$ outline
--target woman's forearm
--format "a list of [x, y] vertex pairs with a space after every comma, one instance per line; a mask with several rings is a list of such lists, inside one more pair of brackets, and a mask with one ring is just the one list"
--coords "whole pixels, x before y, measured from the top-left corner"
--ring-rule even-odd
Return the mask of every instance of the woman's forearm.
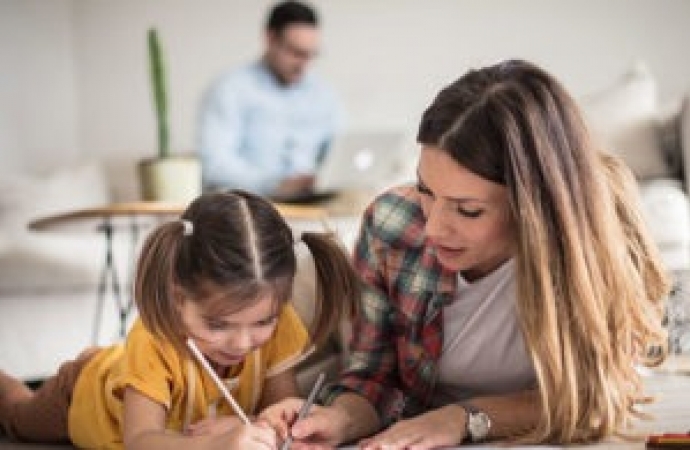
[[381, 421], [374, 407], [363, 397], [357, 394], [351, 393], [344, 393], [336, 398], [331, 407], [339, 409], [344, 414], [340, 414], [341, 420], [339, 426], [342, 438], [340, 443], [348, 443], [364, 437], [367, 437], [379, 431], [381, 427]]
[[488, 439], [498, 440], [510, 437], [514, 437], [526, 434], [533, 430], [537, 425], [541, 415], [541, 403], [538, 391], [531, 390], [500, 396], [476, 397], [468, 401], [471, 405], [487, 414], [491, 421]]

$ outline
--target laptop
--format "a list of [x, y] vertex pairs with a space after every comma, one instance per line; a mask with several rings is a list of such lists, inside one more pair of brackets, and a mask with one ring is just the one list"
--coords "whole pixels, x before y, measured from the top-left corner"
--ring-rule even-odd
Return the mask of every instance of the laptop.
[[299, 203], [303, 204], [323, 202], [332, 198], [340, 191], [354, 189], [359, 190], [376, 189], [388, 180], [392, 178], [400, 167], [400, 161], [404, 132], [381, 130], [379, 131], [353, 131], [341, 134], [335, 137], [316, 171], [314, 185], [312, 190], [299, 193], [289, 196], [272, 197], [273, 200], [286, 203]]

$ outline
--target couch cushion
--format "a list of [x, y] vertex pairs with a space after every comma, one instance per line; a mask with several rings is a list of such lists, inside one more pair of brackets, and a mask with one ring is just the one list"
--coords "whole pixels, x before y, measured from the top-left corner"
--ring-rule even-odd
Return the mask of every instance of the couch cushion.
[[688, 171], [690, 170], [690, 96], [686, 96], [682, 104], [680, 124], [680, 134], [681, 148], [683, 155], [683, 163], [684, 167], [683, 176], [685, 192], [690, 194], [690, 176]]
[[56, 232], [34, 232], [27, 229], [28, 223], [36, 218], [92, 206], [101, 206], [109, 202], [109, 194], [105, 177], [99, 165], [88, 163], [75, 167], [61, 168], [45, 174], [16, 174], [3, 177], [0, 181], [0, 292], [15, 291], [37, 291], [95, 285], [103, 255], [103, 238], [96, 233], [67, 234]]
[[[293, 286], [292, 301], [294, 307], [300, 317], [307, 327], [311, 327], [314, 317], [315, 311], [316, 289], [316, 273], [312, 256], [305, 244], [300, 244], [296, 246], [297, 264], [297, 270]], [[332, 345], [335, 349], [342, 350], [346, 349], [351, 333], [351, 327], [349, 322], [346, 318], [340, 325], [338, 329], [334, 331], [332, 338], [327, 345]]]
[[621, 157], [629, 166], [638, 178], [643, 180], [669, 176], [670, 173], [657, 131], [657, 90], [656, 81], [643, 63], [639, 63], [608, 88], [584, 98], [581, 103], [586, 118], [594, 134], [603, 144], [606, 150]]
[[681, 182], [677, 180], [663, 179], [640, 183], [640, 194], [642, 211], [652, 236], [660, 251], [662, 259], [667, 268], [671, 270], [684, 270], [690, 267], [690, 207]]
[[669, 171], [670, 176], [675, 179], [684, 180], [684, 162], [682, 140], [682, 124], [683, 114], [688, 105], [688, 98], [682, 98], [679, 102], [675, 102], [671, 105], [663, 112], [659, 114], [657, 126], [657, 133], [660, 144], [663, 150]]

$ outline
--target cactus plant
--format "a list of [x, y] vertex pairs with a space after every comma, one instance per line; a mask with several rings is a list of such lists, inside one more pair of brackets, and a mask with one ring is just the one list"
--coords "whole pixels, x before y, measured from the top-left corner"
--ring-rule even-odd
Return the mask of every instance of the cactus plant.
[[138, 167], [141, 197], [147, 201], [189, 202], [201, 193], [201, 171], [199, 159], [192, 155], [170, 155], [170, 148], [168, 118], [168, 93], [166, 83], [166, 74], [163, 56], [156, 29], [152, 28], [148, 30], [148, 49], [151, 84], [158, 131], [158, 156], [140, 160]]
[[148, 49], [153, 98], [157, 121], [158, 135], [158, 158], [167, 158], [170, 154], [168, 120], [167, 97], [167, 92], [165, 70], [162, 52], [159, 41], [157, 31], [154, 27], [148, 30]]

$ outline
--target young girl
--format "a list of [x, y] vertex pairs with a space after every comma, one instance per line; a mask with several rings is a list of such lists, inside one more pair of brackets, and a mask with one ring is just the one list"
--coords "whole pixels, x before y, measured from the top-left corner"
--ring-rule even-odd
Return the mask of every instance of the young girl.
[[[127, 449], [222, 448], [274, 448], [277, 440], [274, 431], [264, 424], [243, 425], [210, 377], [184, 344], [190, 337], [246, 413], [250, 415], [279, 400], [298, 394], [292, 368], [304, 357], [310, 338], [289, 302], [296, 269], [295, 240], [290, 228], [272, 205], [260, 197], [241, 191], [203, 195], [193, 202], [179, 220], [161, 225], [147, 238], [139, 258], [135, 283], [135, 297], [140, 317], [130, 331], [124, 345], [86, 351], [75, 360], [65, 363], [54, 377], [48, 379], [36, 393], [29, 390], [20, 381], [0, 372], [0, 422], [9, 436], [18, 441], [51, 442], [70, 440], [75, 446], [89, 448]], [[360, 286], [347, 258], [331, 235], [303, 232], [301, 239], [313, 254], [318, 281], [313, 343], [320, 344], [344, 314], [353, 314]]]

